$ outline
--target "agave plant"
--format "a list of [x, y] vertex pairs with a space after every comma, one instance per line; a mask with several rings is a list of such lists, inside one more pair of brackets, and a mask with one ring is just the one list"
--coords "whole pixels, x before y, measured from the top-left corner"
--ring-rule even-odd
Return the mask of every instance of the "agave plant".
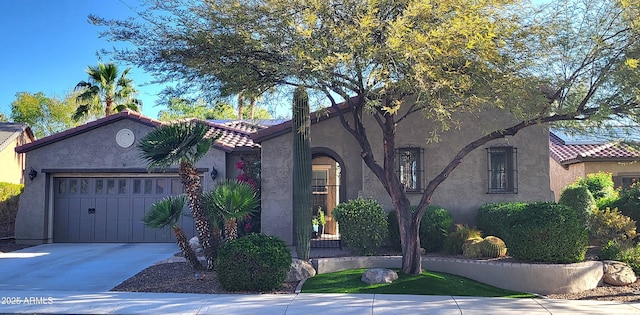
[[207, 262], [207, 269], [213, 270], [219, 241], [219, 233], [213, 233], [208, 214], [202, 206], [202, 184], [195, 163], [207, 153], [212, 143], [218, 135], [209, 136], [209, 126], [204, 122], [196, 120], [190, 120], [177, 123], [163, 125], [151, 131], [140, 141], [138, 148], [142, 151], [141, 156], [147, 163], [149, 168], [163, 170], [178, 162], [180, 178], [188, 198], [191, 211]]
[[237, 238], [237, 222], [255, 211], [259, 203], [256, 191], [247, 183], [228, 179], [221, 182], [215, 189], [204, 194], [203, 198], [203, 202], [209, 213], [212, 222], [217, 222], [224, 221], [224, 232], [225, 242]]
[[201, 270], [202, 266], [189, 242], [184, 232], [177, 224], [184, 208], [187, 202], [187, 197], [184, 195], [180, 195], [176, 196], [169, 196], [154, 203], [142, 220], [144, 224], [152, 228], [164, 228], [169, 225], [173, 230], [177, 242], [184, 256], [190, 264], [195, 270]]

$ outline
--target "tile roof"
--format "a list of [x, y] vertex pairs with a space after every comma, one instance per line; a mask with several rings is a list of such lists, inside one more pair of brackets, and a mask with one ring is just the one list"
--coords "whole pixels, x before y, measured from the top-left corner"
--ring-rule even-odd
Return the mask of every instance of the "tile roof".
[[[237, 149], [243, 150], [259, 148], [259, 144], [253, 142], [249, 135], [267, 127], [265, 126], [244, 121], [226, 121], [222, 122], [205, 122], [212, 127], [208, 135], [212, 135], [219, 132], [223, 134], [213, 145], [226, 152], [230, 152]], [[54, 134], [25, 145], [16, 148], [16, 152], [23, 153], [80, 134], [123, 119], [130, 119], [152, 127], [156, 127], [171, 122], [164, 122], [147, 117], [137, 112], [126, 109], [124, 111], [75, 127], [59, 133]]]
[[251, 150], [256, 148], [260, 148], [260, 145], [251, 139], [251, 135], [259, 131], [267, 128], [266, 126], [245, 121], [227, 121], [223, 122], [207, 122], [212, 128], [209, 133], [210, 135], [218, 133], [221, 135], [214, 143], [215, 146], [227, 152], [246, 150]]
[[640, 149], [631, 144], [619, 141], [613, 141], [591, 144], [568, 144], [562, 139], [552, 132], [550, 132], [550, 156], [560, 164], [567, 165], [587, 161], [629, 161], [640, 160]]
[[23, 133], [21, 132], [27, 132], [27, 135], [33, 142], [35, 139], [32, 132], [28, 125], [23, 123], [0, 123], [0, 151], [2, 151], [14, 141], [18, 137]]
[[[292, 120], [287, 120], [281, 123], [277, 124], [265, 129], [259, 131], [251, 135], [253, 141], [260, 143], [265, 140], [267, 140], [290, 132], [292, 128]], [[333, 107], [328, 107], [317, 111], [310, 114], [311, 123], [312, 125], [316, 123], [333, 117], [339, 115], [338, 111], [345, 112], [352, 110], [348, 102], [343, 102], [338, 104], [337, 105], [337, 109]], [[359, 96], [350, 98], [354, 102], [359, 102]]]

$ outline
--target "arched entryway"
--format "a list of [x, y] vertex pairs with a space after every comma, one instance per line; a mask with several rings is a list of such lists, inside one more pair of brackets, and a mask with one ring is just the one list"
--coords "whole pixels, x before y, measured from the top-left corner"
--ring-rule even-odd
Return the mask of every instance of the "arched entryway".
[[323, 210], [326, 222], [320, 234], [318, 235], [320, 239], [333, 240], [339, 239], [339, 227], [332, 217], [333, 210], [339, 203], [344, 201], [345, 189], [344, 183], [345, 173], [344, 164], [341, 158], [332, 150], [327, 148], [317, 147], [312, 149], [312, 192], [313, 216], [318, 217], [319, 211]]

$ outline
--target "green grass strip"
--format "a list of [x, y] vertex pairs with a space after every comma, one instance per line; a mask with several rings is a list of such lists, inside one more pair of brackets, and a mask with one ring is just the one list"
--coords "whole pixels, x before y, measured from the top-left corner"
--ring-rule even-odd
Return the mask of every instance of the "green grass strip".
[[368, 285], [360, 280], [366, 269], [353, 269], [332, 273], [320, 274], [306, 280], [302, 288], [302, 293], [350, 293], [373, 294], [392, 294], [425, 295], [464, 296], [521, 298], [535, 298], [535, 295], [502, 289], [488, 285], [463, 277], [451, 274], [426, 271], [419, 275], [408, 275], [400, 272], [396, 269], [393, 270], [398, 272], [399, 279], [390, 284], [380, 284]]

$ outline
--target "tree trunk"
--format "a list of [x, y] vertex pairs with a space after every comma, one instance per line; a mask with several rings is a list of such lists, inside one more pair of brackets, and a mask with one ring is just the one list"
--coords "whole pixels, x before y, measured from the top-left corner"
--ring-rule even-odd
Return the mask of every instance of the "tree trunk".
[[112, 113], [113, 104], [113, 100], [109, 98], [108, 97], [105, 101], [105, 117], [110, 116]]
[[191, 266], [196, 270], [202, 270], [203, 268], [202, 264], [199, 261], [195, 252], [191, 247], [187, 238], [183, 231], [179, 226], [172, 226], [176, 240], [184, 256]]
[[237, 97], [238, 117], [239, 120], [242, 120], [243, 118], [243, 97], [242, 93], [239, 93]]
[[310, 142], [310, 111], [308, 101], [308, 96], [304, 88], [298, 87], [294, 93], [293, 112], [292, 122], [293, 128], [293, 175], [294, 179], [293, 186], [294, 191], [293, 198], [293, 214], [295, 222], [296, 248], [298, 259], [305, 260], [309, 260], [310, 250], [310, 242], [312, 223], [312, 203], [311, 199], [312, 195], [312, 172]]
[[411, 208], [399, 211], [396, 210], [396, 213], [402, 213], [402, 215], [397, 215], [400, 229], [402, 256], [402, 272], [409, 274], [418, 274], [422, 273], [421, 260], [421, 255], [419, 234], [420, 220], [414, 220], [411, 214]]
[[256, 99], [254, 96], [252, 99], [251, 97], [250, 108], [250, 119], [253, 120], [254, 118], [255, 109]]
[[232, 219], [225, 220], [224, 227], [224, 236], [225, 242], [228, 242], [237, 238], [238, 233], [237, 230], [237, 220], [234, 218], [230, 218]]
[[185, 161], [181, 161], [180, 166], [180, 177], [189, 201], [191, 211], [196, 227], [200, 243], [202, 245], [204, 254], [207, 261], [207, 269], [211, 271], [214, 267], [214, 264], [217, 252], [217, 247], [214, 248], [212, 242], [212, 229], [208, 214], [206, 213], [202, 203], [202, 186], [196, 168], [190, 163]]

